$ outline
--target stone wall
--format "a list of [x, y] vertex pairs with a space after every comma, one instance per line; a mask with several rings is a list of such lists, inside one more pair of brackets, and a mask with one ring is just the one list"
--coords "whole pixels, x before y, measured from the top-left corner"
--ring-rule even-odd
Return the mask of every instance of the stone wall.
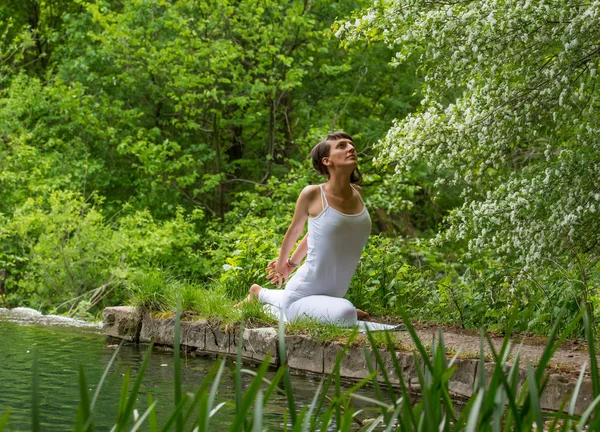
[[[225, 329], [220, 326], [211, 324], [204, 320], [197, 321], [182, 321], [180, 329], [180, 343], [183, 349], [202, 355], [222, 355], [235, 356], [241, 343], [243, 360], [253, 362], [261, 362], [270, 354], [270, 363], [274, 366], [279, 365], [278, 342], [277, 328], [263, 328], [245, 329], [240, 342], [239, 329]], [[157, 318], [147, 314], [142, 315], [133, 307], [121, 306], [106, 308], [103, 313], [103, 331], [107, 336], [137, 343], [148, 343], [152, 341], [160, 345], [173, 346], [174, 336], [174, 318]], [[320, 343], [302, 335], [290, 335], [285, 337], [286, 355], [289, 367], [298, 372], [318, 374], [331, 374], [338, 355], [343, 349], [343, 345], [331, 342]], [[465, 399], [472, 396], [478, 374], [479, 360], [458, 358], [454, 362], [456, 369], [449, 383], [449, 389], [453, 397]], [[542, 409], [555, 411], [560, 409], [563, 399], [570, 396], [576, 386], [576, 377], [570, 373], [551, 373], [541, 399]], [[343, 379], [358, 380], [368, 375], [367, 361], [362, 347], [350, 346], [340, 363], [340, 374]], [[413, 353], [406, 351], [398, 351], [394, 354], [400, 367], [405, 385], [418, 393], [419, 388]], [[576, 413], [581, 414], [593, 400], [592, 384], [590, 379], [584, 379], [576, 405]], [[385, 370], [378, 370], [379, 379], [383, 380], [384, 373], [393, 384], [399, 384], [399, 379], [395, 374], [394, 361], [390, 352], [383, 351], [379, 353], [384, 359]], [[495, 363], [485, 362], [486, 376], [489, 380]], [[526, 378], [525, 369], [520, 369], [519, 380], [523, 383]], [[372, 352], [368, 351], [372, 365], [377, 365]]]

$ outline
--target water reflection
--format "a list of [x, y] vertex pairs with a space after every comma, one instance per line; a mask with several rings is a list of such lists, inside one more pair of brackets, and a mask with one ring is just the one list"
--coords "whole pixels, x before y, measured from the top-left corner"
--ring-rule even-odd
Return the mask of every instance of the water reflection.
[[[41, 414], [42, 429], [48, 431], [62, 431], [73, 426], [79, 397], [79, 365], [83, 365], [91, 396], [114, 352], [115, 347], [108, 345], [105, 338], [97, 329], [30, 325], [21, 325], [0, 320], [0, 415], [7, 409], [11, 410], [11, 425], [14, 430], [31, 430], [31, 392], [33, 355], [37, 353], [39, 365]], [[96, 431], [109, 431], [116, 418], [116, 411], [123, 374], [130, 367], [133, 382], [142, 362], [145, 348], [134, 345], [124, 345], [120, 351], [108, 375], [96, 404]], [[164, 420], [173, 407], [173, 354], [155, 348], [144, 377], [137, 406], [141, 412], [147, 405], [147, 397], [150, 392], [157, 401], [158, 418]], [[214, 359], [182, 355], [182, 375], [183, 391], [195, 392], [202, 381], [214, 364]], [[297, 402], [304, 405], [310, 402], [318, 386], [318, 379], [292, 376], [293, 386]], [[274, 395], [265, 411], [265, 422], [273, 429], [282, 429], [283, 411], [286, 401], [284, 395]], [[232, 377], [228, 374], [222, 378], [217, 400], [233, 400], [234, 391]], [[226, 405], [220, 414], [214, 417], [213, 430], [226, 430], [234, 409]]]

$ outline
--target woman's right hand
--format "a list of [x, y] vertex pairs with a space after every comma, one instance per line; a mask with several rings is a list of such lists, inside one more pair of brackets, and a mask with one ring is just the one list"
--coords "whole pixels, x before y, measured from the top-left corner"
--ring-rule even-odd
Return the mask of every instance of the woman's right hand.
[[282, 267], [277, 265], [278, 259], [274, 259], [270, 261], [266, 268], [267, 274], [266, 278], [273, 284], [277, 284], [280, 288], [284, 280], [287, 283], [289, 276], [295, 268], [290, 265], [286, 261]]

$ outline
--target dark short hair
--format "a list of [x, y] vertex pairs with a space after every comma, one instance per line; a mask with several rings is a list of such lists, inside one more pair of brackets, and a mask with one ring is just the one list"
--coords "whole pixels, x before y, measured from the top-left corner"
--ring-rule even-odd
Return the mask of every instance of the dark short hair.
[[[344, 132], [332, 132], [334, 133], [329, 133], [325, 139], [314, 146], [311, 152], [311, 156], [313, 165], [316, 170], [329, 179], [330, 175], [327, 167], [323, 164], [322, 159], [329, 156], [330, 152], [330, 141], [336, 141], [342, 139], [348, 139], [354, 144], [353, 138], [348, 134]], [[362, 180], [362, 175], [357, 167], [351, 174], [350, 182], [358, 185]]]

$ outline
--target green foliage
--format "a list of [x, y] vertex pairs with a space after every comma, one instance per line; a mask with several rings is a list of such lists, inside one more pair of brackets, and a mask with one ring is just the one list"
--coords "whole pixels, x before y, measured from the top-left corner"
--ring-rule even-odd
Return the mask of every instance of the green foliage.
[[[101, 306], [125, 301], [124, 283], [132, 269], [146, 267], [150, 262], [169, 266], [181, 274], [190, 274], [204, 271], [205, 261], [197, 253], [194, 246], [198, 241], [194, 221], [197, 215], [186, 217], [179, 211], [175, 219], [162, 223], [154, 221], [147, 212], [139, 212], [121, 217], [119, 227], [111, 226], [99, 209], [102, 202], [100, 198], [85, 200], [78, 193], [57, 191], [45, 196], [29, 199], [13, 213], [12, 219], [0, 217], [0, 235], [3, 240], [0, 252], [0, 267], [5, 268], [8, 274], [5, 285], [9, 302], [29, 305], [42, 310], [77, 311], [83, 313], [97, 305]], [[150, 281], [155, 274], [147, 276]]]
[[[0, 256], [0, 266], [6, 268], [11, 276], [7, 279], [6, 288], [10, 300], [20, 300], [39, 309], [50, 309], [58, 306], [73, 306], [69, 301], [87, 296], [97, 302], [108, 292], [113, 291], [118, 300], [122, 267], [122, 258], [119, 244], [113, 240], [113, 232], [105, 223], [102, 215], [93, 203], [86, 202], [75, 193], [55, 192], [46, 197], [30, 198], [17, 209], [10, 220], [3, 219], [0, 228], [4, 241]], [[12, 274], [27, 274], [26, 278], [15, 278]]]
[[[0, 285], [3, 302], [84, 316], [94, 315], [102, 305], [120, 303], [134, 291], [134, 301], [146, 302], [141, 273], [163, 272], [177, 282], [189, 310], [199, 309], [200, 294], [216, 288], [215, 299], [241, 300], [252, 283], [265, 284], [264, 266], [276, 256], [299, 193], [306, 185], [322, 182], [307, 159], [310, 150], [328, 131], [342, 129], [354, 136], [364, 177], [365, 198], [375, 226], [348, 295], [357, 306], [377, 314], [397, 315], [404, 306], [415, 319], [500, 330], [514, 311], [519, 311], [518, 328], [547, 334], [558, 315], [557, 305], [567, 299], [570, 318], [586, 304], [598, 309], [600, 274], [598, 256], [598, 135], [594, 108], [598, 97], [598, 56], [593, 44], [597, 18], [590, 2], [571, 7], [559, 2], [546, 9], [535, 4], [489, 3], [476, 10], [463, 2], [441, 5], [418, 2], [403, 8], [393, 1], [375, 5], [362, 1], [241, 1], [233, 5], [221, 0], [80, 1], [52, 0], [42, 2], [9, 0], [0, 4]], [[166, 279], [163, 298], [175, 300]], [[495, 25], [506, 15], [507, 25]]]
[[[263, 285], [267, 283], [265, 269], [269, 260], [277, 257], [279, 244], [281, 237], [269, 229], [272, 225], [269, 220], [248, 217], [232, 231], [222, 236], [219, 241], [225, 240], [228, 248], [220, 248], [212, 255], [215, 262], [224, 262], [219, 282], [224, 288], [230, 297], [234, 299], [243, 299], [248, 293], [249, 288], [254, 282]], [[227, 253], [224, 260], [219, 259], [223, 256], [223, 252]]]
[[128, 284], [128, 289], [130, 293], [129, 299], [130, 303], [141, 310], [148, 311], [161, 312], [170, 311], [170, 301], [173, 296], [173, 292], [178, 290], [181, 286], [181, 283], [161, 270], [156, 268], [152, 269], [146, 269], [138, 274], [136, 274]]
[[[366, 160], [373, 156], [368, 150], [370, 143], [380, 138], [394, 116], [403, 115], [418, 103], [419, 95], [411, 95], [417, 80], [414, 64], [406, 68], [402, 86], [386, 73], [389, 50], [381, 43], [372, 54], [360, 49], [341, 50], [329, 27], [335, 19], [361, 5], [350, 0], [342, 3], [289, 1], [243, 2], [234, 6], [219, 0], [166, 2], [162, 1], [10, 2], [0, 6], [0, 213], [0, 266], [7, 274], [4, 286], [11, 303], [84, 314], [96, 304], [122, 301], [124, 280], [141, 269], [161, 267], [178, 277], [203, 283], [220, 279], [230, 298], [242, 298], [250, 282], [260, 279], [267, 260], [277, 255], [278, 242], [292, 211], [294, 201], [304, 186], [321, 180], [305, 160], [309, 150], [331, 128], [345, 128], [364, 144]], [[52, 207], [48, 204], [51, 196], [67, 196]]]
[[426, 162], [439, 170], [438, 183], [450, 183], [463, 188], [464, 203], [450, 212], [448, 228], [441, 237], [466, 240], [471, 254], [494, 257], [503, 266], [510, 266], [523, 277], [543, 273], [542, 279], [550, 279], [559, 268], [570, 275], [577, 274], [579, 309], [592, 303], [598, 287], [589, 280], [597, 278], [597, 265], [600, 259], [598, 212], [600, 197], [595, 179], [600, 175], [600, 146], [597, 116], [600, 55], [594, 42], [599, 36], [600, 20], [595, 2], [583, 2], [574, 6], [565, 2], [483, 2], [475, 4], [460, 1], [445, 4], [393, 1], [372, 5], [341, 25], [338, 33], [348, 43], [383, 40], [395, 51], [392, 62], [398, 66], [419, 56], [424, 82], [420, 89], [423, 94], [422, 107], [395, 122], [379, 145], [378, 164], [393, 166], [400, 181], [405, 172]]

